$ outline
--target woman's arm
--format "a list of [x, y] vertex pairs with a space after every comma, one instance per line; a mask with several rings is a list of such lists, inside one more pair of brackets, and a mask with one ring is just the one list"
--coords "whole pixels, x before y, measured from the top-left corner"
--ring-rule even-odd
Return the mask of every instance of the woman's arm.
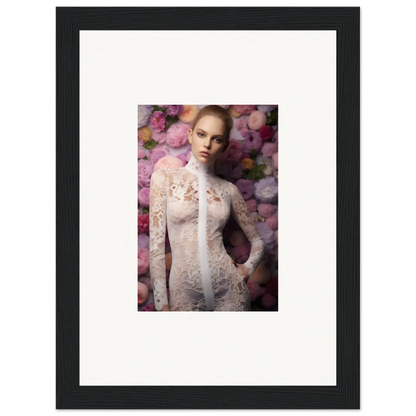
[[255, 271], [261, 260], [265, 252], [265, 244], [248, 210], [246, 203], [241, 194], [237, 186], [231, 183], [232, 186], [231, 197], [232, 214], [235, 219], [245, 234], [251, 245], [251, 249], [249, 257], [244, 265], [248, 270], [248, 274], [249, 276]]
[[151, 177], [150, 192], [149, 215], [149, 261], [151, 282], [152, 282], [155, 307], [156, 311], [169, 310], [169, 306], [167, 297], [166, 280], [165, 248], [166, 226], [166, 218], [168, 179], [166, 169], [161, 169], [153, 173]]

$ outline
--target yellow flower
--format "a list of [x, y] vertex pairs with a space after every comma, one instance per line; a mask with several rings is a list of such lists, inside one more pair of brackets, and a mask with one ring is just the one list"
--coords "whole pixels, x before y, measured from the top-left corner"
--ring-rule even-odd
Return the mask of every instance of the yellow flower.
[[231, 105], [228, 110], [231, 116], [233, 116], [235, 118], [239, 118], [242, 114], [239, 112], [237, 110], [233, 105]]
[[143, 128], [138, 129], [138, 138], [142, 140], [146, 143], [150, 141], [152, 138], [152, 133], [151, 129], [147, 126], [141, 127]]
[[250, 158], [244, 158], [243, 160], [242, 158], [242, 163], [245, 169], [249, 169], [251, 170], [254, 166], [254, 161]]

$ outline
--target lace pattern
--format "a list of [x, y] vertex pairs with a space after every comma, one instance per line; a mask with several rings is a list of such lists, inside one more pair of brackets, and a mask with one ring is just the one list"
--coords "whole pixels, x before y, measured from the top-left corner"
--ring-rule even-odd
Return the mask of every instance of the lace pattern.
[[[213, 164], [200, 163], [193, 155], [185, 168], [163, 169], [154, 172], [151, 178], [149, 216], [149, 228], [150, 272], [156, 310], [161, 310], [163, 305], [169, 305], [170, 311], [250, 311], [250, 298], [248, 288], [239, 271], [234, 265], [223, 244], [222, 231], [231, 214], [235, 218], [251, 244], [251, 252], [245, 264], [252, 274], [262, 259], [265, 249], [264, 241], [258, 231], [241, 194], [235, 185], [213, 174]], [[170, 298], [168, 303], [166, 287], [165, 244], [166, 226], [168, 230], [172, 254], [172, 263], [169, 281]]]

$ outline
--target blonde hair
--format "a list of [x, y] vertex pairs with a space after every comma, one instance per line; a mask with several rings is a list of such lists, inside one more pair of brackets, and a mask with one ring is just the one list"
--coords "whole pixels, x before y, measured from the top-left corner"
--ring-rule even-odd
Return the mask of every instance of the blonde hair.
[[229, 139], [230, 133], [234, 125], [233, 117], [229, 113], [227, 110], [218, 105], [209, 105], [202, 108], [197, 114], [192, 124], [192, 130], [194, 130], [197, 123], [201, 118], [208, 115], [220, 118], [224, 122], [225, 128], [224, 138], [227, 142]]

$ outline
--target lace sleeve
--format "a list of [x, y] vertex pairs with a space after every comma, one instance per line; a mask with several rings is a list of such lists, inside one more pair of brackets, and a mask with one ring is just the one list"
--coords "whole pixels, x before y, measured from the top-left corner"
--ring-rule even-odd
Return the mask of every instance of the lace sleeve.
[[232, 186], [231, 199], [232, 214], [235, 219], [245, 234], [251, 245], [251, 249], [249, 257], [244, 264], [249, 270], [249, 276], [255, 271], [261, 260], [265, 252], [265, 244], [248, 210], [246, 203], [241, 194], [237, 186], [231, 183]]
[[154, 302], [156, 310], [161, 310], [163, 305], [168, 305], [166, 282], [165, 247], [166, 228], [167, 188], [168, 179], [166, 169], [161, 169], [153, 173], [151, 177], [150, 192], [149, 215], [149, 257], [150, 275], [153, 288]]

